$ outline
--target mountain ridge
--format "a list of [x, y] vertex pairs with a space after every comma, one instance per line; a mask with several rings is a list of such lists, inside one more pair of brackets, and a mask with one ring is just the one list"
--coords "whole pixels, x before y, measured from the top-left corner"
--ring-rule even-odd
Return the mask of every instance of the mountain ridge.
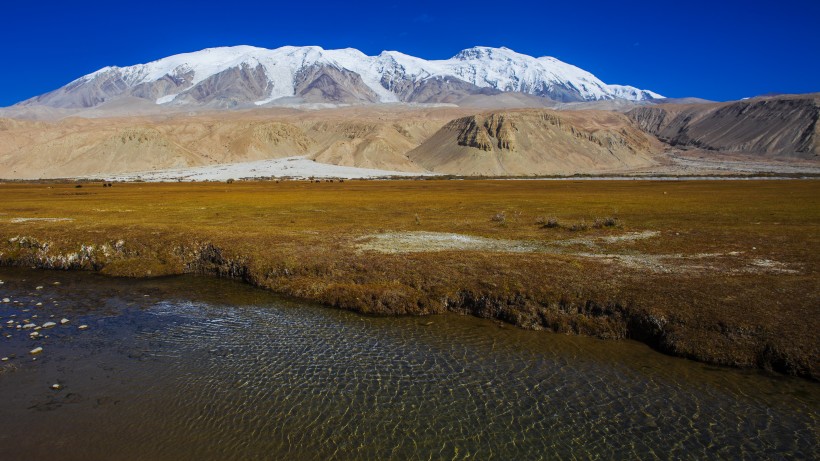
[[61, 88], [21, 102], [14, 106], [43, 106], [55, 108], [91, 108], [125, 97], [135, 97], [164, 106], [228, 108], [267, 106], [293, 102], [342, 104], [373, 103], [454, 103], [467, 96], [510, 92], [538, 96], [561, 102], [576, 102], [609, 100], [650, 101], [664, 98], [659, 94], [630, 86], [606, 84], [591, 73], [552, 57], [534, 57], [518, 53], [505, 47], [496, 48], [479, 46], [466, 49], [447, 60], [426, 60], [395, 51], [384, 51], [373, 57], [352, 48], [326, 50], [317, 46], [288, 46], [272, 49], [241, 45], [230, 47], [208, 48], [200, 51], [178, 54], [147, 63], [124, 67], [108, 66], [74, 80]]

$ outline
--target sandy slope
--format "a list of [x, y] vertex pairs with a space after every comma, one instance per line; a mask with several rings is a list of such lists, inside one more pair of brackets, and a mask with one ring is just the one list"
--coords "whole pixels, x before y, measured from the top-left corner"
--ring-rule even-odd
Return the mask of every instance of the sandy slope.
[[[300, 157], [323, 164], [393, 172], [515, 176], [620, 173], [710, 174], [765, 170], [737, 166], [737, 155], [744, 155], [743, 162], [771, 162], [779, 169], [782, 162], [801, 163], [802, 171], [815, 171], [818, 165], [817, 98], [809, 95], [730, 103], [671, 105], [637, 108], [626, 114], [597, 110], [504, 109], [497, 106], [522, 103], [506, 97], [475, 98], [475, 107], [387, 104], [312, 109], [298, 108], [263, 108], [243, 111], [147, 112], [142, 115], [122, 116], [124, 108], [64, 117], [50, 112], [51, 119], [10, 118], [0, 118], [0, 179], [103, 177]], [[694, 147], [705, 153], [707, 164], [689, 154], [684, 164], [675, 157], [682, 148], [691, 154]], [[353, 176], [374, 176], [365, 171]], [[528, 101], [536, 107], [541, 101]]]
[[[7, 119], [0, 120], [0, 159], [4, 177], [24, 179], [99, 176], [257, 161], [299, 156], [327, 164], [387, 171], [423, 173], [428, 171], [461, 174], [518, 174], [593, 171], [651, 165], [651, 156], [658, 150], [651, 140], [629, 126], [626, 117], [606, 113], [584, 113], [560, 115], [561, 126], [533, 123], [539, 117], [558, 117], [555, 113], [543, 110], [515, 111], [515, 121], [505, 124], [515, 131], [512, 149], [517, 154], [499, 168], [488, 166], [494, 162], [480, 146], [461, 144], [450, 133], [463, 117], [484, 112], [483, 108], [425, 107], [379, 105], [308, 111], [291, 109], [262, 109], [250, 111], [185, 114], [159, 114], [139, 117], [67, 118], [56, 121], [30, 121]], [[439, 151], [447, 151], [448, 161], [435, 161]]]
[[56, 121], [35, 121], [0, 119], [0, 163], [3, 177], [26, 179], [85, 176], [192, 167], [299, 156], [306, 156], [325, 163], [364, 168], [421, 172], [425, 171], [408, 160], [404, 154], [419, 144], [451, 119], [464, 114], [461, 110], [444, 108], [432, 110], [384, 107], [376, 109], [348, 108], [314, 111], [283, 109], [235, 112], [159, 115], [139, 117], [67, 118]]

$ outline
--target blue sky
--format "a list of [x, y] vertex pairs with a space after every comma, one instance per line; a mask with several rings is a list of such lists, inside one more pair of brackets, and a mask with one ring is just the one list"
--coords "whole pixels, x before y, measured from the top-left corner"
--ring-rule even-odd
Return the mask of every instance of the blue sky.
[[387, 48], [428, 59], [444, 59], [474, 45], [503, 46], [534, 56], [550, 55], [589, 71], [608, 83], [629, 84], [671, 97], [695, 96], [716, 100], [728, 100], [774, 92], [795, 93], [820, 91], [820, 0], [647, 2], [550, 1], [372, 1], [352, 3], [333, 1], [248, 2], [243, 0], [184, 2], [146, 0], [139, 2], [94, 1], [67, 2], [10, 0], [4, 3], [0, 17], [0, 40], [3, 44], [0, 60], [0, 107], [58, 88], [76, 78], [108, 65], [126, 66], [208, 47], [244, 44], [273, 48], [285, 45], [318, 45], [328, 49], [354, 47], [372, 56]]

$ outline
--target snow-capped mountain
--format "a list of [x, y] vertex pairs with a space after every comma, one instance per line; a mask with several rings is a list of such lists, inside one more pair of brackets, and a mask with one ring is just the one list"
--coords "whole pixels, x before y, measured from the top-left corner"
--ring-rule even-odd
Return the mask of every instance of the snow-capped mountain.
[[662, 95], [628, 86], [606, 84], [589, 72], [551, 57], [534, 58], [505, 48], [476, 47], [464, 50], [448, 60], [425, 60], [393, 51], [385, 51], [377, 56], [368, 56], [355, 49], [325, 50], [316, 46], [269, 49], [247, 46], [214, 48], [171, 56], [153, 62], [126, 67], [107, 67], [82, 77], [55, 91], [24, 101], [19, 105], [41, 105], [63, 108], [87, 108], [129, 97], [147, 100], [159, 105], [184, 106], [238, 107], [299, 103], [323, 103], [456, 102], [467, 95], [517, 92], [550, 98], [562, 102], [619, 99], [634, 101], [661, 99]]

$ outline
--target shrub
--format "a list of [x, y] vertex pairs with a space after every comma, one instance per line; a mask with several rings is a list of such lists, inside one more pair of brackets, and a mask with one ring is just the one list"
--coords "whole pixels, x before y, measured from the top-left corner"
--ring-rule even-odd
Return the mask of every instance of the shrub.
[[560, 224], [556, 218], [552, 217], [549, 218], [545, 217], [540, 217], [536, 220], [536, 224], [540, 225], [543, 228], [556, 228], [560, 227]]
[[596, 218], [593, 224], [594, 228], [598, 229], [606, 227], [618, 227], [618, 218], [614, 217], [607, 217], [605, 218]]

